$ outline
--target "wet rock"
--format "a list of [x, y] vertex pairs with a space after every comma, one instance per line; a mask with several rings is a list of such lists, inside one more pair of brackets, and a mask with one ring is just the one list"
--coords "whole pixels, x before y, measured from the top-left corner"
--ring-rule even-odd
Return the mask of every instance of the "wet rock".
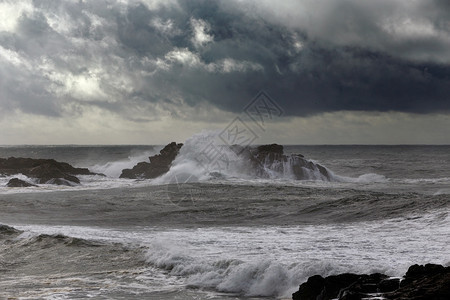
[[360, 275], [349, 273], [342, 274], [331, 276], [324, 278], [318, 275], [313, 276], [309, 278], [307, 282], [300, 285], [299, 291], [295, 292], [293, 295], [293, 300], [302, 300], [331, 299], [336, 298], [341, 290], [349, 286], [357, 281]]
[[257, 147], [257, 152], [260, 153], [269, 153], [278, 154], [282, 155], [284, 150], [282, 145], [275, 144], [271, 144], [269, 145], [262, 145]]
[[400, 279], [398, 278], [390, 278], [388, 279], [382, 280], [378, 285], [378, 291], [381, 293], [386, 293], [391, 292], [397, 290], [400, 286]]
[[[239, 159], [239, 166], [251, 175], [260, 178], [270, 178], [272, 171], [282, 175], [287, 172], [293, 175], [293, 179], [304, 180], [312, 179], [327, 180], [331, 180], [331, 175], [326, 168], [320, 165], [305, 159], [301, 154], [287, 155], [284, 154], [284, 150], [282, 145], [274, 144], [264, 145], [256, 147], [244, 147], [240, 145], [233, 145], [229, 148], [234, 152]], [[123, 169], [120, 178], [139, 179], [150, 179], [158, 177], [169, 171], [173, 161], [177, 156], [182, 145], [172, 142], [162, 149], [160, 154], [150, 157], [148, 162], [140, 162], [131, 169]]]
[[38, 183], [42, 184], [46, 183], [59, 184], [67, 184], [68, 181], [71, 184], [79, 184], [80, 182], [76, 175], [102, 175], [100, 174], [92, 173], [86, 168], [76, 168], [65, 162], [58, 162], [52, 159], [42, 159], [20, 158], [11, 157], [7, 159], [0, 158], [0, 174], [9, 175], [22, 174], [32, 178], [36, 178]]
[[36, 185], [30, 183], [23, 180], [21, 180], [17, 178], [13, 178], [7, 183], [7, 187], [35, 187]]
[[139, 163], [131, 169], [124, 169], [121, 174], [119, 178], [140, 179], [144, 178], [147, 179], [152, 179], [160, 176], [168, 172], [171, 166], [173, 161], [178, 154], [183, 144], [179, 144], [172, 142], [164, 147], [159, 154], [149, 157], [149, 162], [141, 162]]
[[359, 293], [354, 291], [350, 290], [348, 291], [343, 292], [343, 294], [339, 296], [339, 300], [362, 300], [364, 297], [365, 299], [367, 295]]
[[318, 275], [316, 275], [308, 278], [307, 282], [304, 283], [300, 285], [299, 290], [293, 294], [293, 299], [296, 300], [314, 300], [318, 298], [322, 293], [324, 289], [325, 285], [325, 280], [322, 276]]
[[401, 286], [404, 286], [417, 279], [438, 274], [445, 272], [445, 268], [441, 265], [432, 264], [420, 265], [417, 264], [410, 266], [404, 277], [404, 279], [401, 284]]
[[403, 300], [405, 299], [424, 300], [439, 300], [450, 299], [450, 267], [445, 267], [441, 265], [428, 264], [426, 265], [414, 265], [409, 268], [405, 276], [403, 281], [401, 281], [400, 288], [393, 292], [384, 294], [387, 299]]
[[318, 275], [312, 276], [304, 283], [300, 285], [299, 290], [292, 295], [292, 299], [297, 300], [325, 300], [332, 299], [345, 300], [380, 299], [375, 297], [382, 297], [386, 299], [401, 300], [411, 299], [420, 300], [439, 300], [450, 299], [450, 267], [444, 267], [440, 265], [428, 264], [424, 266], [415, 265], [411, 266], [401, 282], [399, 278], [389, 278], [386, 275], [377, 273], [369, 275], [363, 274], [359, 275], [355, 274], [341, 274], [324, 278]]
[[358, 279], [347, 287], [340, 290], [338, 295], [338, 299], [346, 300], [353, 299], [358, 299], [369, 298], [371, 294], [375, 294], [379, 292], [379, 284], [384, 280], [388, 278], [385, 274], [375, 273], [370, 275], [359, 275]]
[[[274, 144], [269, 145], [264, 145], [260, 146], [255, 149], [250, 149], [251, 158], [250, 158], [256, 171], [260, 177], [270, 177], [267, 173], [267, 169], [275, 171], [282, 174], [288, 169], [293, 172], [294, 179], [301, 180], [315, 179], [326, 180], [331, 180], [331, 175], [326, 168], [321, 165], [305, 159], [303, 155], [299, 154], [287, 155], [284, 154], [284, 149], [282, 145]], [[245, 151], [240, 152], [248, 156]]]
[[67, 185], [66, 182], [71, 182], [77, 184], [81, 184], [78, 178], [70, 173], [66, 173], [56, 166], [49, 164], [43, 164], [31, 169], [28, 174], [32, 177], [38, 178], [38, 183], [43, 184]]

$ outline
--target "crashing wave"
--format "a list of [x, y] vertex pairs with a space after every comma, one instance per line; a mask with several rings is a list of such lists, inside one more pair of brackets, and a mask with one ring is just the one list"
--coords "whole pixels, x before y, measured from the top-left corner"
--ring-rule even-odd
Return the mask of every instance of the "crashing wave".
[[237, 177], [271, 179], [313, 180], [332, 181], [333, 175], [326, 167], [305, 158], [302, 154], [294, 154], [288, 155], [284, 154], [283, 146], [277, 144], [263, 145], [255, 147], [235, 145], [227, 146], [214, 143], [214, 135], [208, 133], [195, 135], [186, 141], [184, 145], [173, 142], [164, 147], [159, 154], [149, 157], [149, 162], [140, 162], [131, 169], [124, 169], [120, 178], [141, 179], [152, 179], [159, 178], [163, 182], [170, 182], [170, 178], [184, 174], [189, 174], [189, 178], [201, 179]]

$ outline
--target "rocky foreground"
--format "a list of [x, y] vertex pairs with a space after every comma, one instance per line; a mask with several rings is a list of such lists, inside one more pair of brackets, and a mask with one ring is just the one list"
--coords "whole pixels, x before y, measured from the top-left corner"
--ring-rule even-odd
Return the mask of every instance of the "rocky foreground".
[[346, 300], [375, 299], [387, 299], [404, 300], [408, 299], [419, 300], [446, 300], [450, 299], [450, 267], [445, 267], [441, 265], [429, 264], [424, 265], [414, 265], [410, 267], [403, 278], [391, 278], [383, 274], [377, 273], [369, 275], [354, 274], [348, 273], [332, 276], [324, 277], [317, 275], [308, 278], [307, 282], [301, 284], [298, 291], [293, 294], [292, 300], [327, 300], [331, 299]]
[[34, 182], [32, 183], [16, 178], [10, 180], [7, 185], [9, 187], [22, 187], [37, 186], [34, 184], [45, 184], [68, 185], [68, 186], [80, 184], [80, 181], [77, 175], [99, 175], [91, 172], [86, 168], [76, 168], [65, 162], [58, 162], [52, 159], [43, 159], [21, 158], [10, 157], [6, 159], [0, 158], [0, 175], [7, 176], [22, 174], [30, 178], [34, 179]]

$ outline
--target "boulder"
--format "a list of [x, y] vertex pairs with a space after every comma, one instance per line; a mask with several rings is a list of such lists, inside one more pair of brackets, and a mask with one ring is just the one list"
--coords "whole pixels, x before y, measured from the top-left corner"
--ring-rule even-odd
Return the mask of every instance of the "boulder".
[[385, 293], [392, 292], [396, 290], [400, 287], [400, 278], [389, 278], [381, 281], [378, 285], [378, 291], [381, 293]]
[[347, 299], [347, 300], [352, 299], [358, 299], [369, 298], [371, 294], [375, 294], [379, 292], [379, 286], [382, 281], [388, 279], [388, 276], [378, 273], [373, 274], [369, 275], [364, 274], [359, 276], [359, 278], [348, 286], [340, 290], [337, 298], [342, 300]]
[[331, 180], [331, 175], [326, 168], [321, 165], [305, 159], [303, 155], [299, 154], [285, 155], [283, 145], [271, 144], [269, 145], [263, 145], [256, 148], [250, 149], [248, 151], [242, 150], [240, 155], [247, 156], [247, 159], [251, 162], [252, 166], [256, 171], [256, 175], [259, 177], [270, 177], [266, 170], [271, 170], [281, 174], [288, 172], [291, 172], [295, 179], [300, 180], [316, 179], [325, 180]]
[[331, 276], [324, 278], [318, 275], [313, 276], [309, 278], [307, 282], [300, 285], [299, 291], [295, 292], [293, 295], [293, 300], [303, 300], [330, 299], [337, 298], [341, 290], [348, 287], [356, 282], [362, 276], [360, 275], [349, 273], [342, 274]]
[[22, 174], [32, 178], [36, 178], [38, 183], [43, 184], [47, 183], [52, 184], [61, 184], [68, 185], [79, 184], [80, 182], [76, 175], [102, 175], [100, 174], [92, 173], [86, 168], [76, 168], [65, 162], [58, 162], [52, 159], [42, 159], [20, 158], [11, 157], [7, 159], [0, 158], [0, 174], [9, 176], [17, 174]]
[[400, 288], [390, 293], [386, 293], [385, 296], [387, 299], [402, 300], [406, 299], [423, 300], [439, 300], [450, 299], [450, 267], [445, 267], [441, 265], [431, 264], [424, 265], [414, 265], [410, 267], [405, 275], [404, 280], [401, 281]]
[[[32, 177], [38, 178], [38, 183], [43, 184], [47, 184], [68, 185], [63, 183], [63, 182], [68, 181], [77, 184], [81, 184], [78, 178], [70, 173], [66, 173], [56, 166], [48, 164], [44, 164], [33, 168], [29, 171], [29, 175]], [[66, 180], [63, 181], [61, 179]]]
[[119, 178], [140, 179], [152, 179], [160, 176], [168, 172], [171, 166], [173, 161], [178, 154], [183, 144], [179, 144], [172, 142], [164, 147], [159, 154], [149, 157], [149, 162], [141, 162], [136, 165], [131, 169], [124, 169], [121, 174]]
[[284, 149], [282, 145], [275, 144], [271, 144], [269, 145], [262, 145], [257, 147], [257, 152], [260, 153], [271, 153], [276, 154], [283, 155]]
[[292, 300], [314, 300], [318, 299], [325, 300], [333, 299], [344, 300], [351, 300], [370, 299], [376, 296], [384, 299], [403, 300], [409, 299], [422, 300], [439, 300], [450, 299], [450, 267], [444, 267], [440, 265], [428, 264], [424, 266], [414, 265], [409, 268], [402, 281], [398, 278], [390, 278], [383, 274], [377, 273], [369, 275], [365, 274], [354, 274], [348, 273], [325, 277], [317, 275], [308, 278], [306, 282], [300, 285], [299, 290], [292, 295]]
[[293, 299], [296, 300], [315, 300], [321, 295], [323, 290], [324, 290], [325, 284], [325, 280], [322, 276], [318, 275], [315, 275], [308, 278], [307, 282], [304, 283], [300, 285], [299, 290], [293, 294]]
[[21, 180], [17, 178], [13, 178], [7, 183], [7, 187], [35, 187], [36, 185], [30, 183], [23, 180]]

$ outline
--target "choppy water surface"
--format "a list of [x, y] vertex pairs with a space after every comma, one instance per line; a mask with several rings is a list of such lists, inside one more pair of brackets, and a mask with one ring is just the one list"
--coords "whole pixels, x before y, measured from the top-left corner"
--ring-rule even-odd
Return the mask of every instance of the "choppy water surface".
[[[121, 169], [131, 166], [160, 150], [159, 146], [81, 147], [74, 146], [48, 147], [22, 147], [0, 147], [0, 157], [14, 156], [52, 158], [103, 173], [108, 176], [81, 176], [82, 185], [74, 187], [42, 186], [30, 189], [0, 188], [0, 223], [7, 225], [0, 228], [0, 287], [4, 296], [25, 299], [47, 298], [52, 299], [96, 297], [102, 299], [146, 298], [151, 299], [231, 299], [288, 298], [307, 277], [315, 274], [328, 275], [343, 272], [381, 272], [400, 277], [412, 263], [450, 264], [450, 220], [448, 215], [450, 200], [450, 146], [285, 146], [286, 153], [301, 153], [331, 170], [335, 178], [330, 182], [313, 180], [297, 181], [281, 176], [268, 179], [251, 178], [234, 170], [224, 170], [219, 176], [200, 169], [192, 170], [191, 154], [182, 152], [167, 177], [142, 181], [119, 179]], [[177, 174], [193, 172], [199, 182], [171, 184], [170, 178]], [[7, 183], [8, 177], [0, 177], [0, 187]]]

